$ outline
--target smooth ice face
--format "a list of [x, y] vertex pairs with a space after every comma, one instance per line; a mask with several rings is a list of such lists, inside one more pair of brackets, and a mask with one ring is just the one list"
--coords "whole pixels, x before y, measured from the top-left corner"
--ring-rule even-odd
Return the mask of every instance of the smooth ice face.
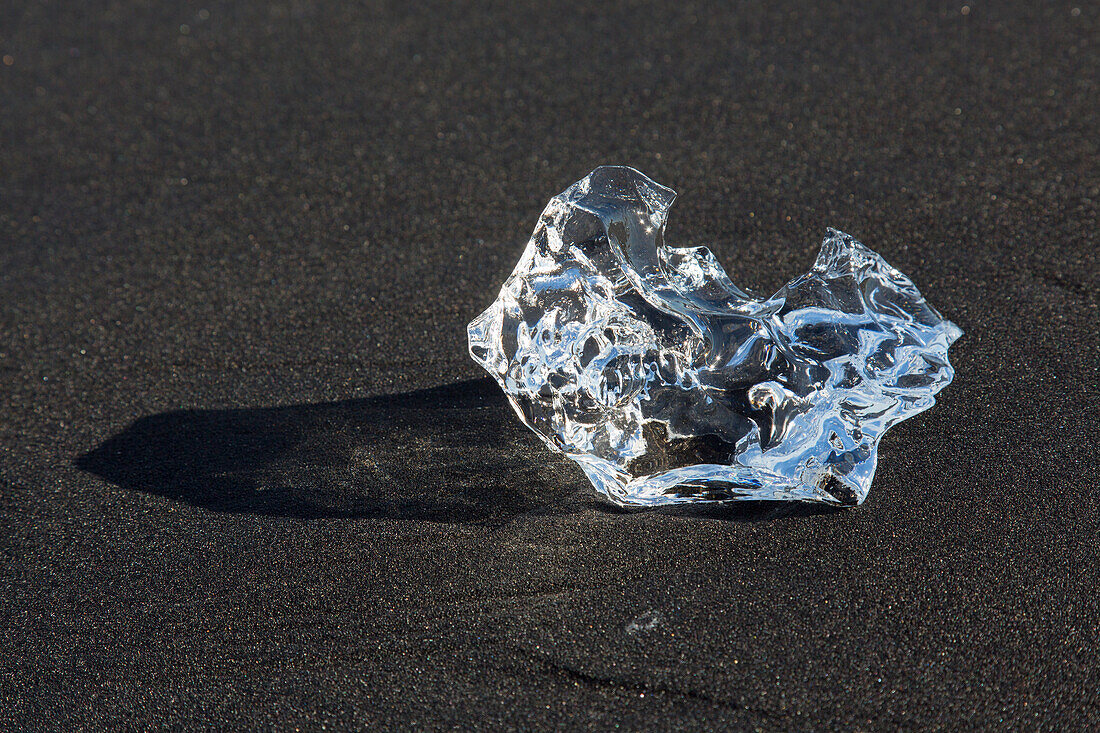
[[806, 500], [853, 506], [865, 500], [875, 472], [878, 440], [889, 426], [934, 405], [934, 395], [953, 378], [946, 351], [962, 332], [929, 305], [909, 279], [851, 236], [829, 229], [813, 268], [768, 299], [755, 299], [736, 287], [708, 249], [666, 247], [663, 226], [676, 193], [628, 167], [600, 167], [549, 202], [520, 260], [495, 302], [467, 327], [471, 355], [500, 383], [518, 414], [549, 445], [578, 463], [598, 490], [618, 504], [648, 506], [680, 502], [749, 499]]

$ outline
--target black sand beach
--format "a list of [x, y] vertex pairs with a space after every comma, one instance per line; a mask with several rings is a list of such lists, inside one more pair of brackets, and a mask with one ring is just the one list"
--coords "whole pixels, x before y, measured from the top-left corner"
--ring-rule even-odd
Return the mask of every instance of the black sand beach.
[[[798, 3], [573, 5], [253, 2], [149, 3], [94, 1], [0, 9], [0, 728], [8, 730], [233, 729], [990, 729], [1081, 730], [1100, 727], [1100, 336], [1098, 109], [1100, 14], [1084, 3], [873, 3], [858, 10]], [[864, 506], [839, 512], [778, 504], [624, 514], [597, 500], [579, 469], [544, 449], [465, 353], [465, 324], [494, 298], [548, 199], [601, 163], [628, 163], [679, 192], [667, 233], [675, 245], [709, 245], [738, 284], [768, 293], [811, 264], [827, 225], [849, 231], [912, 278], [932, 303], [966, 332], [950, 353], [958, 375], [931, 410], [894, 428], [882, 442], [877, 479]]]

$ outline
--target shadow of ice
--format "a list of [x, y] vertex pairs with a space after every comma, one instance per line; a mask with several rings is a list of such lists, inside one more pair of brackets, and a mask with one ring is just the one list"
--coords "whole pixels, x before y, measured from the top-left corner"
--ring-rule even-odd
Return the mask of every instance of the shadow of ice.
[[562, 513], [578, 510], [594, 502], [582, 473], [565, 459], [551, 453], [515, 418], [496, 384], [488, 378], [407, 393], [329, 403], [253, 409], [171, 411], [142, 418], [76, 461], [77, 467], [124, 488], [160, 496], [217, 511], [310, 518], [327, 517], [390, 518], [445, 522], [471, 522], [505, 518], [523, 513]]

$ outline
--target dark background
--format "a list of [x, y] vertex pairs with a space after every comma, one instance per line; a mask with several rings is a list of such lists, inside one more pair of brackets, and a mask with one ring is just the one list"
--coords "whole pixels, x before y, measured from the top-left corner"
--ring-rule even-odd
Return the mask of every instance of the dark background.
[[[0, 546], [0, 727], [15, 730], [165, 726], [622, 728], [1079, 729], [1100, 725], [1100, 539], [1098, 391], [1098, 16], [1095, 6], [1077, 3], [873, 3], [854, 9], [796, 3], [487, 5], [206, 1], [193, 3], [25, 2], [0, 9]], [[710, 244], [738, 284], [769, 292], [810, 265], [826, 226], [841, 227], [884, 255], [967, 333], [950, 352], [958, 376], [934, 408], [888, 433], [870, 499], [854, 511], [823, 512], [778, 505], [622, 514], [595, 501], [580, 470], [542, 448], [465, 354], [465, 324], [493, 299], [547, 200], [600, 163], [628, 163], [679, 191], [668, 235], [676, 245]]]

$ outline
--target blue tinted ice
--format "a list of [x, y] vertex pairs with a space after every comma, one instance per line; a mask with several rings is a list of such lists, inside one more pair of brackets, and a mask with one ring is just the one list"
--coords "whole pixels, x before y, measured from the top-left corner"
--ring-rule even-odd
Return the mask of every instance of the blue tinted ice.
[[867, 496], [876, 467], [878, 441], [888, 427], [934, 405], [934, 395], [954, 377], [946, 352], [962, 331], [929, 305], [909, 279], [851, 236], [829, 228], [813, 268], [766, 299], [756, 299], [736, 287], [706, 247], [674, 248], [664, 243], [664, 227], [675, 193], [628, 167], [600, 167], [548, 203], [522, 256], [496, 301], [468, 326], [470, 353], [501, 385], [521, 419], [549, 445], [578, 463], [598, 490], [618, 504], [648, 506], [680, 502], [749, 499], [809, 500], [844, 505], [860, 504]]

